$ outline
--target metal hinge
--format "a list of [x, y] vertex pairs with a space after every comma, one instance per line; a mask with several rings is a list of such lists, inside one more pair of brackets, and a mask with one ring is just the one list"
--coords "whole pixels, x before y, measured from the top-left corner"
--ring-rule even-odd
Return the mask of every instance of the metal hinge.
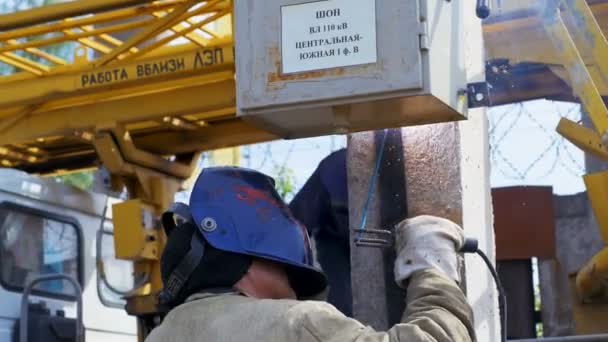
[[466, 93], [468, 98], [468, 108], [488, 107], [491, 106], [490, 93], [490, 85], [486, 82], [467, 83]]
[[425, 19], [421, 19], [423, 20], [419, 23], [419, 40], [420, 50], [423, 51], [427, 51], [430, 49], [430, 45], [428, 33], [428, 23]]

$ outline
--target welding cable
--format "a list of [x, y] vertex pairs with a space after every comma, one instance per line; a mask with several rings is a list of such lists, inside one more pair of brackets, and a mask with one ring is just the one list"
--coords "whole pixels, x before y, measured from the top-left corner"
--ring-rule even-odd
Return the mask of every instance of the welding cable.
[[478, 248], [478, 240], [470, 238], [467, 238], [460, 252], [465, 253], [474, 253], [480, 256], [486, 265], [490, 272], [493, 278], [499, 293], [499, 306], [500, 314], [502, 319], [501, 340], [503, 342], [507, 342], [507, 308], [506, 293], [495, 268], [485, 253]]
[[476, 10], [476, 14], [479, 19], [485, 19], [489, 17], [491, 13], [490, 0], [477, 0]]

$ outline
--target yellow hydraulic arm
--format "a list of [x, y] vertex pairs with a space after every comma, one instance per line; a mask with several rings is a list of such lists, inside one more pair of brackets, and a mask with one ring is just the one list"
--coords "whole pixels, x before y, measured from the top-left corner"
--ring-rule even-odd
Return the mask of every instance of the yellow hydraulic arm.
[[[93, 136], [102, 128], [121, 125], [128, 131], [137, 147], [159, 155], [172, 155], [270, 140], [275, 137], [235, 118], [234, 54], [230, 21], [232, 6], [229, 0], [198, 1], [174, 0], [157, 1], [111, 0], [89, 1], [81, 0], [0, 16], [0, 55], [0, 62], [12, 66], [14, 73], [0, 77], [0, 160], [3, 166], [20, 168], [32, 172], [44, 174], [97, 166], [98, 161], [93, 144], [85, 138]], [[61, 43], [72, 44], [74, 51], [73, 60], [48, 52], [47, 48]], [[122, 41], [117, 36], [131, 37]]]

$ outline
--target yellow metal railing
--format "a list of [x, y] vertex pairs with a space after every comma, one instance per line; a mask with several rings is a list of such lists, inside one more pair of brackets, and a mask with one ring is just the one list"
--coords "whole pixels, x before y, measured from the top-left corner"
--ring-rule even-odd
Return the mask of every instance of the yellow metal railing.
[[96, 158], [90, 141], [81, 136], [92, 136], [108, 127], [124, 127], [132, 136], [137, 146], [161, 155], [170, 155], [263, 141], [276, 138], [236, 118], [235, 63], [232, 32], [232, 0], [76, 0], [9, 14], [0, 15], [0, 68], [4, 73], [0, 78], [0, 165], [41, 173], [52, 173], [94, 166]]
[[[584, 127], [565, 118], [560, 121], [557, 131], [567, 139], [583, 150], [597, 157], [608, 160], [608, 108], [595, 83], [605, 80], [608, 75], [608, 43], [586, 0], [552, 0], [547, 3], [547, 7], [543, 17], [544, 28], [569, 74], [571, 87], [592, 120], [595, 130]], [[587, 191], [599, 225], [600, 232], [607, 247], [588, 262], [578, 273], [576, 281], [577, 291], [583, 302], [592, 302], [601, 297], [608, 297], [608, 284], [604, 283], [608, 275], [608, 171], [585, 175]], [[594, 78], [582, 56], [584, 54], [592, 59], [589, 61], [599, 69]], [[575, 21], [570, 31], [561, 16], [568, 15]]]
[[[126, 0], [80, 0], [0, 16], [0, 57], [0, 61], [13, 67], [14, 73], [25, 72], [36, 76], [40, 76], [61, 72], [67, 68], [73, 67], [73, 63], [44, 49], [52, 46], [73, 42], [96, 51], [96, 58], [87, 61], [96, 66], [109, 64], [119, 60], [135, 59], [162, 48], [181, 38], [202, 47], [217, 44], [218, 40], [224, 43], [231, 42], [231, 35], [223, 36], [216, 31], [216, 21], [230, 14], [232, 9], [231, 0], [164, 0], [160, 1]], [[130, 37], [124, 41], [116, 37], [121, 35]], [[0, 82], [8, 77], [0, 77]]]

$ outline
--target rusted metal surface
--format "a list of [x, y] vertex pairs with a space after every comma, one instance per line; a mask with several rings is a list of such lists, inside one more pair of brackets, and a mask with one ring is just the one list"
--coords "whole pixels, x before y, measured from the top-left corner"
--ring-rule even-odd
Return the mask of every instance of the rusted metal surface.
[[555, 238], [555, 214], [553, 204], [552, 187], [509, 187], [493, 189], [492, 194], [494, 210], [497, 260], [507, 260], [528, 259], [534, 257], [551, 259], [556, 257]]

